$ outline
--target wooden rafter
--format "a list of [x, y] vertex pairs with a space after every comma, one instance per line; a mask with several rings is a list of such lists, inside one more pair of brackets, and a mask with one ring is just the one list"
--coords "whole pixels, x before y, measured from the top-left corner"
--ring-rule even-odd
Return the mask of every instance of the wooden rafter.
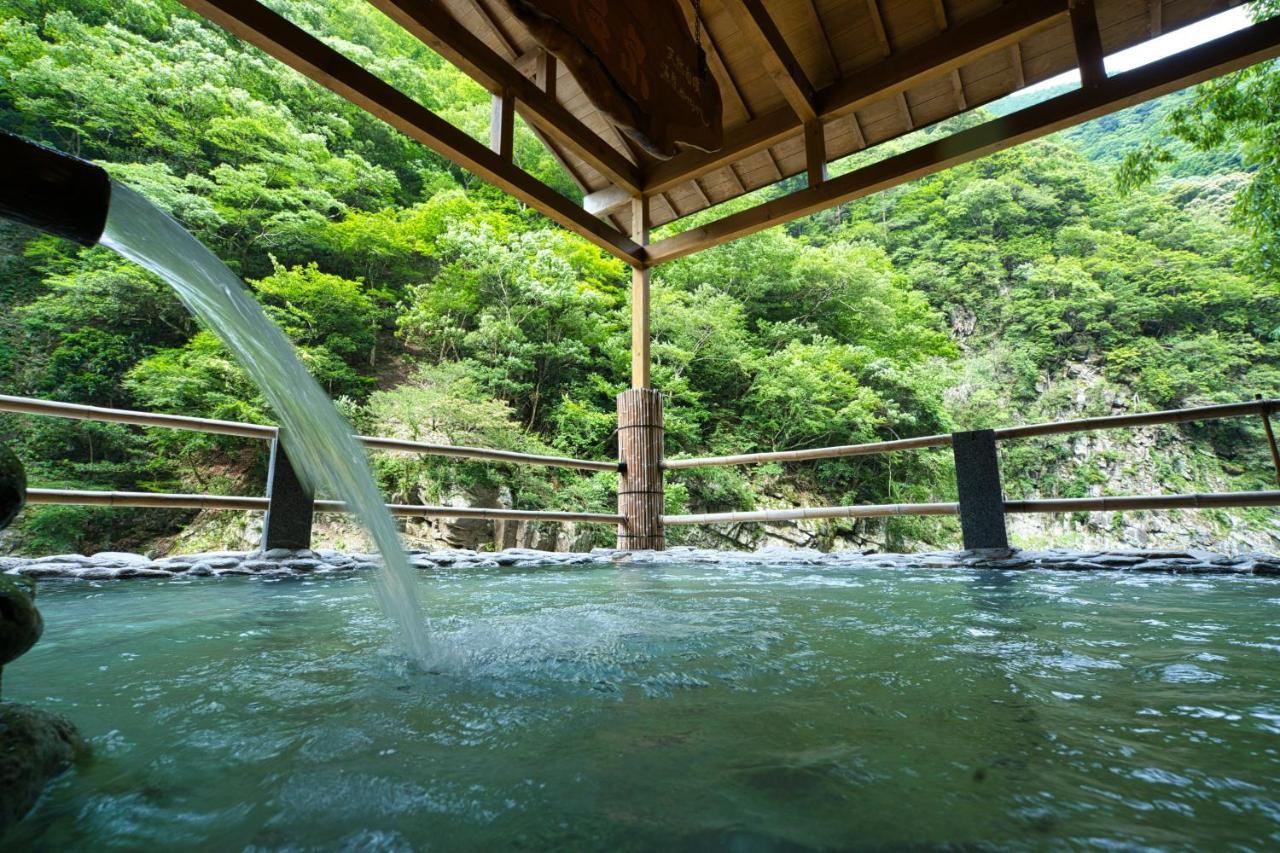
[[1149, 34], [1152, 38], [1157, 37], [1162, 34], [1163, 30], [1162, 14], [1163, 8], [1163, 0], [1149, 0]]
[[[905, 50], [817, 92], [820, 116], [827, 120], [844, 115], [949, 72], [987, 54], [1007, 48], [1029, 35], [1058, 22], [1067, 12], [1065, 0], [1023, 0], [1010, 9], [1003, 8], [957, 26], [913, 48]], [[643, 180], [647, 192], [668, 189], [800, 134], [804, 130], [791, 109], [782, 107], [726, 132], [722, 149], [712, 153], [690, 151], [649, 167]]]
[[1021, 47], [1019, 43], [1015, 42], [1010, 46], [1011, 56], [1011, 64], [1014, 74], [1014, 83], [1016, 89], [1025, 88], [1026, 84], [1025, 72], [1023, 63]]
[[860, 198], [906, 182], [963, 163], [1257, 63], [1280, 56], [1280, 18], [1273, 18], [1141, 67], [1107, 78], [1095, 87], [1078, 89], [821, 183], [657, 242], [647, 248], [648, 263], [655, 264], [672, 260], [844, 202]]
[[951, 73], [951, 81], [953, 93], [956, 100], [957, 112], [965, 112], [968, 108], [963, 81], [959, 69], [953, 69]]
[[873, 33], [880, 47], [882, 56], [888, 57], [892, 52], [886, 29], [883, 22], [878, 0], [866, 0], [866, 6]]
[[1106, 79], [1103, 50], [1094, 0], [1070, 0], [1070, 17], [1082, 86], [1090, 89], [1099, 85]]
[[815, 90], [808, 77], [760, 0], [725, 0], [725, 6], [733, 17], [742, 36], [758, 48], [765, 67], [785, 99], [802, 122], [812, 121], [817, 118]]
[[514, 100], [509, 90], [504, 90], [491, 96], [490, 149], [499, 155], [507, 163], [513, 162], [514, 146]]
[[827, 82], [831, 82], [841, 77], [841, 68], [829, 35], [823, 22], [815, 0], [803, 0], [800, 7], [810, 26], [818, 35], [817, 41], [822, 50], [826, 67], [828, 71]]
[[518, 111], [528, 121], [577, 155], [611, 181], [634, 192], [640, 191], [638, 170], [635, 165], [606, 143], [556, 100], [551, 98], [465, 27], [458, 23], [437, 0], [368, 0], [406, 30], [492, 91], [509, 88], [516, 99]]
[[307, 32], [255, 0], [182, 0], [184, 5], [436, 151], [618, 257], [633, 263], [643, 262], [643, 251], [636, 243], [541, 182], [507, 162], [490, 149]]
[[949, 24], [946, 10], [944, 0], [932, 0], [932, 5], [936, 27], [940, 30], [945, 30]]

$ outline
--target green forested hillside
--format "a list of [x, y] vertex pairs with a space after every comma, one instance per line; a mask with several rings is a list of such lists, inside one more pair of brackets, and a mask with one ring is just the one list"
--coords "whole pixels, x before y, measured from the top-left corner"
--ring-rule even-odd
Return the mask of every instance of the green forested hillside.
[[[1252, 258], [1257, 237], [1223, 215], [1237, 182], [1207, 202], [1203, 186], [1117, 191], [1113, 164], [1185, 95], [995, 156], [658, 269], [654, 295], [654, 383], [667, 393], [668, 453], [720, 453], [838, 444], [1059, 417], [1280, 395], [1280, 280]], [[620, 263], [167, 0], [0, 1], [0, 122], [9, 130], [93, 159], [171, 212], [243, 276], [362, 432], [607, 458], [613, 454], [614, 396], [628, 384], [628, 273]], [[160, 283], [103, 249], [84, 250], [9, 224], [0, 229], [0, 393], [245, 420], [270, 420], [262, 401], [215, 338], [199, 329]], [[28, 463], [34, 486], [260, 493], [266, 450], [234, 438], [4, 416], [0, 431]], [[1140, 486], [1262, 488], [1272, 479], [1257, 423], [1226, 422], [1174, 432], [1156, 452], [1101, 446], [1102, 460], [1078, 458], [1072, 442], [1025, 443], [1005, 450], [1009, 492], [1056, 495], [1130, 491]], [[925, 500], [952, 495], [948, 457], [927, 453], [750, 469], [715, 469], [671, 479], [671, 508], [728, 509], [794, 501], [841, 503]], [[482, 90], [363, 3], [281, 0], [271, 4], [479, 138], [487, 133], [488, 101]], [[376, 460], [388, 494], [398, 502], [509, 498], [519, 507], [612, 507], [614, 478], [388, 456]], [[43, 506], [28, 510], [8, 546], [33, 551], [151, 547], [193, 523], [194, 514]], [[879, 527], [832, 523], [821, 532], [899, 547], [953, 543], [953, 522], [903, 519]], [[523, 128], [516, 140], [520, 165], [572, 196], [578, 190]], [[1249, 168], [1235, 150], [1190, 161], [1181, 176], [1213, 179]], [[1237, 516], [1246, 526], [1272, 523], [1262, 511]], [[1101, 141], [1108, 126], [1123, 139], [1123, 150]]]

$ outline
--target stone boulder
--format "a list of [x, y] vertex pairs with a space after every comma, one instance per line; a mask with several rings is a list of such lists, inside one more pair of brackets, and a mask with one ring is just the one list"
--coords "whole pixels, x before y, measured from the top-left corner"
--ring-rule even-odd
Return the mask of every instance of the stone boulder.
[[70, 721], [63, 716], [16, 703], [0, 703], [0, 841], [9, 827], [25, 816], [36, 803], [49, 782], [88, 755], [88, 748]]

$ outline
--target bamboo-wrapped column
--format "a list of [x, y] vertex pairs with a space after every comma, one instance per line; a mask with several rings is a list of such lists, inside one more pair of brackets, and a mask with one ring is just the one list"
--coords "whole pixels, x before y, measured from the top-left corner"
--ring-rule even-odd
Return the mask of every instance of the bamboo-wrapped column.
[[[619, 527], [617, 544], [620, 549], [665, 549], [665, 536], [661, 518], [663, 511], [663, 459], [664, 433], [661, 395], [651, 388], [650, 357], [650, 270], [636, 265], [632, 275], [632, 388], [618, 396], [620, 474], [618, 500], [619, 514], [626, 520]], [[633, 200], [633, 238], [641, 247], [648, 243], [649, 219], [648, 198], [638, 197]]]
[[623, 464], [619, 482], [618, 501], [619, 513], [626, 521], [618, 527], [617, 547], [621, 549], [638, 550], [642, 549], [663, 550], [665, 546], [665, 535], [661, 517], [664, 509], [662, 467], [664, 439], [661, 393], [651, 389], [634, 388], [620, 394], [617, 399], [619, 422], [618, 436], [620, 460]]

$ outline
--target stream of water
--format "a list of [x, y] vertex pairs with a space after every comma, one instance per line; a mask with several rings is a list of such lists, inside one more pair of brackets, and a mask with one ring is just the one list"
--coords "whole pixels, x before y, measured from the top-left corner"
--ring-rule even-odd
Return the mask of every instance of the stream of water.
[[1280, 848], [1280, 578], [1071, 572], [886, 569], [745, 564], [721, 562], [521, 569], [440, 569], [422, 572], [418, 582], [431, 588], [433, 638], [453, 663], [427, 675], [394, 653], [368, 582], [353, 573], [290, 579], [249, 578], [41, 582], [45, 640], [5, 671], [6, 698], [66, 713], [93, 743], [95, 759], [56, 781], [44, 800], [4, 841], [15, 850], [726, 850], [945, 849], [1259, 850]]
[[189, 311], [222, 340], [264, 395], [278, 419], [290, 460], [307, 483], [345, 501], [366, 525], [383, 558], [385, 568], [378, 574], [375, 585], [383, 610], [399, 627], [405, 652], [425, 665], [430, 655], [428, 631], [413, 570], [406, 559], [395, 526], [370, 471], [362, 449], [351, 436], [351, 429], [307, 370], [282, 332], [270, 321], [236, 275], [177, 222], [133, 190], [113, 182], [109, 215], [101, 243], [166, 280]]

